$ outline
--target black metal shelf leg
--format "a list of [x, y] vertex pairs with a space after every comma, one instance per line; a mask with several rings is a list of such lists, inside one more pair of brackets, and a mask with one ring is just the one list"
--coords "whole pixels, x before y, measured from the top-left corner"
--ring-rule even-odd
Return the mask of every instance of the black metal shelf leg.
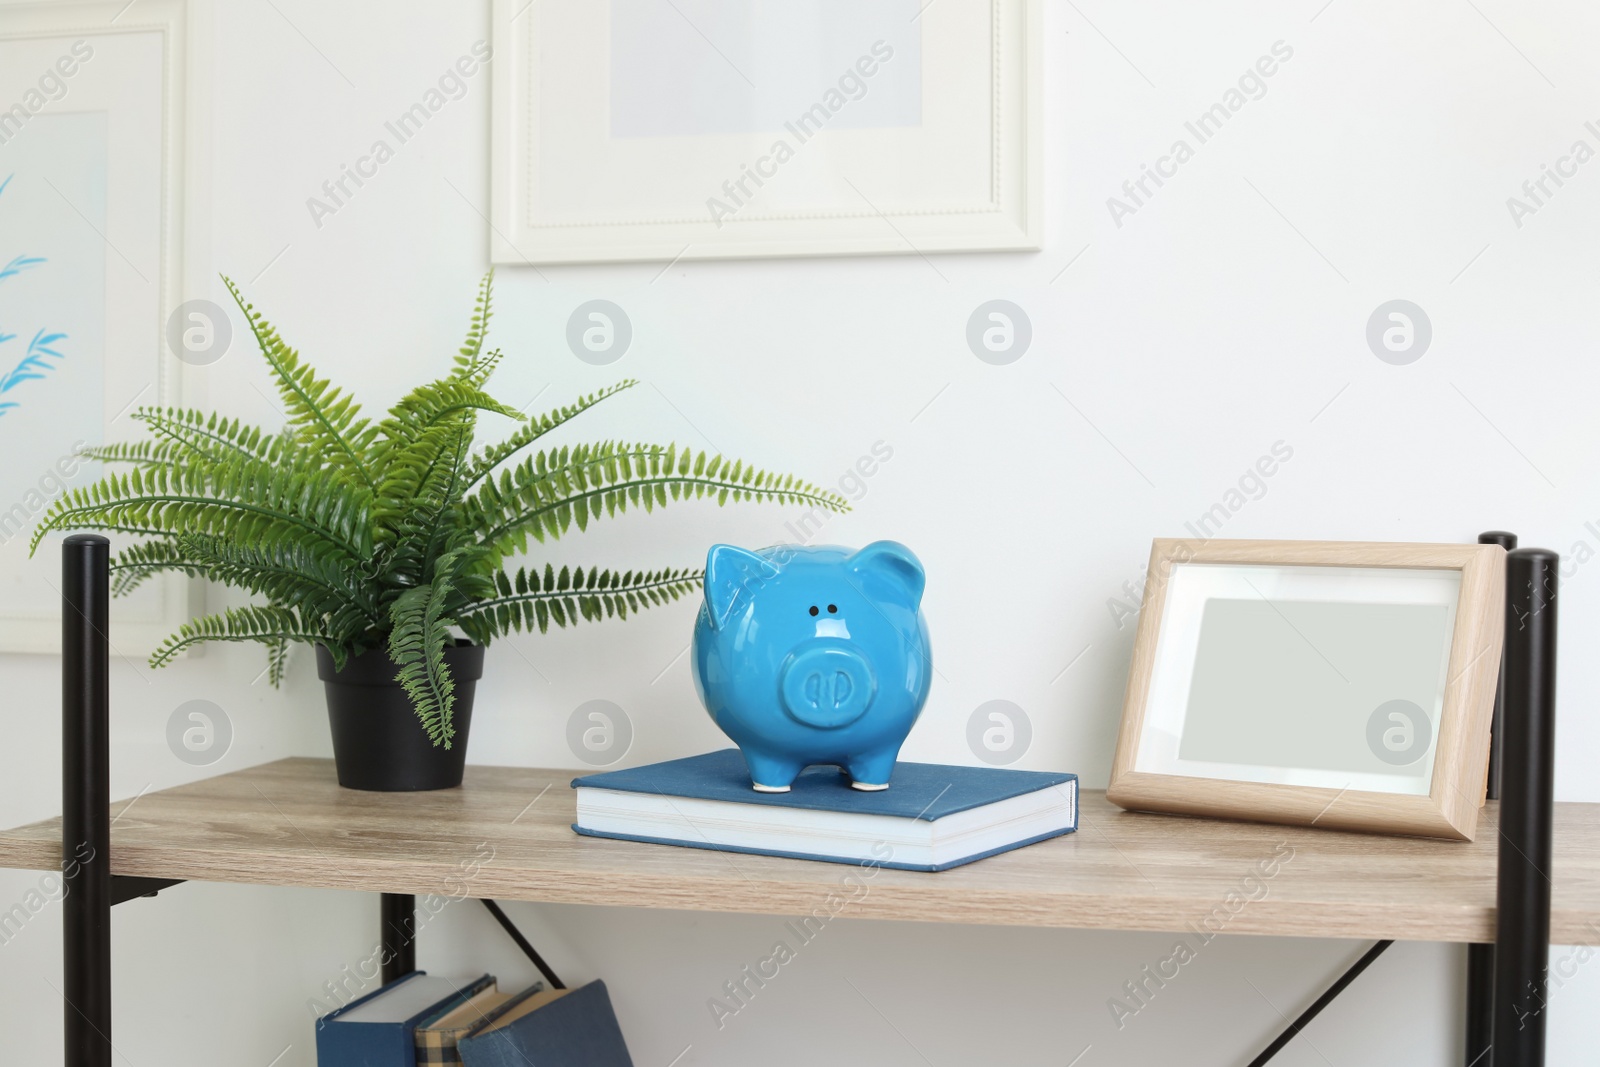
[[111, 908], [109, 782], [109, 540], [99, 535], [77, 534], [66, 538], [63, 548], [62, 863], [66, 893], [63, 903], [64, 1061], [67, 1067], [111, 1067]]
[[1496, 1067], [1542, 1067], [1545, 1059], [1546, 1019], [1544, 1013], [1550, 929], [1555, 715], [1558, 555], [1545, 549], [1518, 549], [1509, 555], [1505, 675], [1505, 708], [1498, 860], [1497, 922], [1494, 967], [1492, 1058]]
[[1467, 947], [1467, 990], [1465, 1024], [1466, 1034], [1464, 1060], [1466, 1067], [1491, 1067], [1492, 1063], [1495, 947], [1492, 943], [1470, 943]]
[[381, 894], [381, 942], [382, 980], [385, 984], [416, 970], [415, 933], [415, 899], [412, 894]]

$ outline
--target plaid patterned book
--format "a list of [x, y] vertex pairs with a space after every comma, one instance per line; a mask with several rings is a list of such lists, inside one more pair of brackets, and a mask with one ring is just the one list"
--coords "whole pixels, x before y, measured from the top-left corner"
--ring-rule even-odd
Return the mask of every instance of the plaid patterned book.
[[458, 1040], [493, 1015], [497, 1009], [513, 998], [513, 994], [500, 992], [493, 978], [487, 977], [468, 991], [466, 1000], [418, 1024], [414, 1032], [417, 1067], [435, 1067], [439, 1065], [463, 1066], [457, 1048]]

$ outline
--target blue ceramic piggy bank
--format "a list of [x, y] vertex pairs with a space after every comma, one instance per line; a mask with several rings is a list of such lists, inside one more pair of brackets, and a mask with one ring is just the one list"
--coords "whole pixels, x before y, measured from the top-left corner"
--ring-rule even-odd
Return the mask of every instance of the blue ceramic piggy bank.
[[922, 565], [905, 545], [879, 540], [857, 551], [831, 546], [778, 546], [753, 552], [727, 545], [713, 546], [707, 557], [704, 604], [697, 618], [693, 646], [696, 686], [712, 719], [741, 748], [756, 791], [784, 793], [807, 765], [834, 764], [844, 768], [857, 790], [887, 789], [899, 750], [927, 700], [931, 674], [928, 632], [920, 608], [925, 581]]

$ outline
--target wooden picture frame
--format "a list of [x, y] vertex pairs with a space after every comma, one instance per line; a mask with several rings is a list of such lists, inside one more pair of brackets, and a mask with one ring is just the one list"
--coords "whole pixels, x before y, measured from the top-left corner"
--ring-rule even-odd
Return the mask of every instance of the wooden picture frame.
[[491, 261], [503, 265], [1015, 250], [1038, 251], [1043, 237], [1043, 0], [990, 0], [943, 6], [904, 0], [862, 8], [825, 0], [773, 7], [756, 18], [706, 2], [597, 4], [584, 0], [492, 0], [493, 52], [489, 232]]
[[[1153, 545], [1107, 798], [1123, 808], [1472, 841], [1486, 789], [1492, 718], [1505, 628], [1506, 552], [1497, 545], [1297, 541], [1156, 539]], [[1437, 575], [1437, 586], [1457, 589], [1433, 733], [1430, 771], [1416, 780], [1427, 788], [1406, 794], [1364, 787], [1377, 776], [1349, 773], [1362, 787], [1337, 786], [1331, 776], [1345, 771], [1245, 768], [1250, 780], [1194, 772], [1213, 765], [1173, 757], [1182, 742], [1181, 717], [1192, 713], [1192, 705], [1177, 713], [1180, 726], [1176, 741], [1170, 729], [1175, 686], [1162, 680], [1182, 677], [1185, 666], [1173, 657], [1200, 656], [1198, 641], [1170, 635], [1199, 629], [1193, 616], [1198, 593], [1170, 594], [1177, 579], [1196, 590], [1222, 578], [1274, 573], [1250, 568], [1279, 568], [1284, 580], [1324, 584], [1353, 580], [1370, 594], [1409, 577]], [[1406, 604], [1414, 589], [1395, 592], [1397, 604]], [[1169, 726], [1164, 734], [1151, 727], [1159, 719]], [[1187, 685], [1195, 685], [1192, 661]]]

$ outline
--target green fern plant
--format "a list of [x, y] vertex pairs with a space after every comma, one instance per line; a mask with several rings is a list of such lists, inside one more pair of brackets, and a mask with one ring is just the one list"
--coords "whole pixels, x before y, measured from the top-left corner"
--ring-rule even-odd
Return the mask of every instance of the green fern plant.
[[[150, 433], [146, 440], [88, 449], [89, 457], [128, 468], [59, 498], [34, 533], [31, 549], [51, 530], [96, 529], [141, 537], [112, 560], [114, 592], [123, 596], [160, 571], [209, 578], [256, 594], [263, 602], [188, 621], [156, 650], [150, 663], [163, 667], [187, 647], [207, 641], [255, 641], [267, 645], [270, 681], [280, 683], [290, 642], [322, 644], [339, 668], [361, 652], [386, 646], [422, 723], [435, 746], [453, 743], [454, 684], [443, 657], [456, 629], [483, 645], [509, 633], [618, 617], [678, 599], [698, 588], [703, 573], [692, 569], [623, 570], [523, 565], [510, 571], [507, 558], [634, 507], [649, 512], [679, 500], [770, 501], [847, 511], [845, 499], [797, 479], [676, 446], [620, 442], [540, 447], [547, 434], [636, 382], [626, 380], [541, 416], [527, 418], [483, 391], [502, 354], [483, 348], [491, 315], [492, 271], [481, 282], [468, 334], [449, 375], [414, 389], [377, 421], [365, 417], [351, 395], [318, 376], [225, 277], [280, 391], [289, 424], [278, 434], [193, 409], [141, 408], [135, 416]], [[483, 412], [519, 423], [505, 440], [474, 451], [477, 422]]]

